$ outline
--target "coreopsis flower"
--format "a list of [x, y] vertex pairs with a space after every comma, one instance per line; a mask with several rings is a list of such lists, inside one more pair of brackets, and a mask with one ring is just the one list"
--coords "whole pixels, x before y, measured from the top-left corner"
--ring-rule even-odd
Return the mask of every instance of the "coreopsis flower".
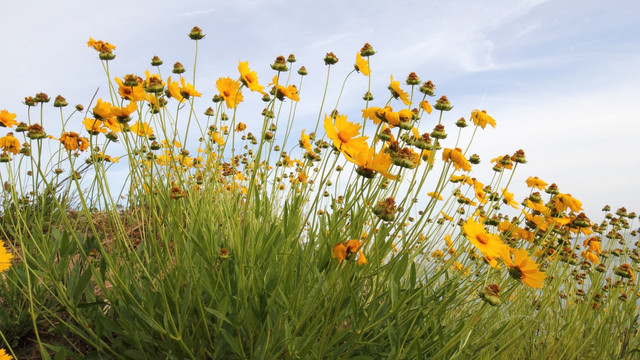
[[0, 148], [2, 148], [2, 150], [10, 153], [17, 154], [20, 152], [20, 148], [21, 144], [17, 138], [13, 136], [13, 133], [9, 133], [5, 136], [0, 138]]
[[464, 234], [472, 245], [478, 249], [486, 256], [493, 258], [499, 257], [504, 247], [506, 246], [502, 241], [498, 235], [487, 233], [482, 225], [471, 218], [469, 218], [463, 225]]
[[[338, 243], [334, 246], [333, 251], [332, 257], [338, 259], [339, 263], [342, 263], [343, 260], [351, 260], [353, 256], [356, 252], [360, 252], [361, 255], [360, 247], [362, 246], [362, 241], [355, 239], [351, 239], [345, 242]], [[366, 258], [363, 262], [366, 263]]]
[[400, 87], [399, 81], [395, 81], [393, 80], [393, 76], [389, 77], [391, 78], [389, 88], [393, 97], [397, 99], [399, 99], [407, 106], [411, 104], [409, 100], [409, 95], [403, 90]]
[[377, 173], [379, 173], [386, 178], [390, 180], [394, 180], [397, 179], [397, 175], [392, 175], [388, 170], [392, 162], [390, 155], [386, 154], [384, 147], [376, 154], [374, 148], [367, 148], [367, 151], [362, 151], [356, 152], [352, 155], [344, 153], [347, 160], [359, 166], [356, 170], [357, 173], [368, 178], [372, 178]]
[[556, 211], [560, 212], [564, 212], [568, 208], [574, 212], [579, 212], [582, 208], [582, 203], [578, 200], [574, 198], [569, 194], [564, 194], [560, 193], [555, 196], [555, 207]]
[[146, 93], [151, 93], [156, 94], [164, 92], [164, 86], [165, 84], [160, 76], [156, 74], [152, 74], [147, 70], [145, 70], [145, 74], [146, 78], [143, 84]]
[[487, 115], [485, 110], [479, 111], [481, 110], [475, 109], [471, 112], [471, 119], [476, 126], [480, 126], [483, 130], [485, 128], [487, 124], [491, 125], [494, 129], [496, 127], [496, 123], [495, 121], [491, 116]]
[[201, 97], [202, 94], [196, 90], [195, 89], [193, 85], [193, 84], [186, 83], [185, 79], [181, 77], [180, 81], [181, 85], [180, 90], [181, 95], [186, 99], [188, 99], [193, 96], [194, 97]]
[[348, 121], [346, 115], [338, 115], [335, 119], [335, 124], [329, 116], [325, 115], [324, 126], [327, 136], [332, 140], [335, 147], [342, 152], [352, 156], [359, 152], [368, 152], [368, 146], [366, 142], [367, 138], [366, 136], [360, 136], [361, 125], [354, 123]]
[[[11, 265], [11, 261], [13, 257], [13, 255], [9, 252], [7, 250], [3, 241], [1, 239], [0, 241], [0, 272], [2, 272], [9, 269]], [[0, 359], [2, 354], [0, 351]]]
[[518, 208], [518, 201], [517, 203], [514, 199], [514, 194], [510, 192], [505, 188], [506, 189], [502, 189], [503, 197], [503, 202], [508, 205], [516, 209]]
[[137, 104], [135, 101], [131, 101], [127, 106], [123, 107], [118, 107], [112, 106], [110, 109], [110, 114], [118, 119], [118, 122], [126, 122], [130, 121], [130, 115], [137, 110]]
[[273, 94], [281, 101], [283, 101], [285, 97], [290, 99], [294, 101], [298, 101], [300, 100], [297, 89], [295, 85], [290, 85], [285, 87], [277, 83], [278, 79], [277, 74], [269, 85], [273, 85], [274, 87], [272, 94]]
[[10, 128], [19, 123], [15, 120], [17, 114], [13, 113], [8, 112], [10, 111], [5, 110], [1, 110], [0, 113], [0, 127], [6, 127]]
[[96, 104], [92, 111], [93, 114], [95, 118], [99, 120], [103, 120], [108, 118], [113, 117], [110, 110], [112, 105], [108, 102], [103, 101], [102, 99], [98, 99]]
[[117, 133], [121, 131], [121, 124], [118, 119], [114, 117], [109, 117], [111, 118], [104, 119], [103, 123], [102, 123], [106, 128], [114, 133]]
[[428, 192], [427, 195], [438, 200], [444, 200], [441, 194], [437, 192]]
[[365, 76], [369, 76], [370, 73], [369, 64], [368, 60], [365, 60], [360, 53], [359, 51], [356, 55], [356, 61], [355, 68]]
[[101, 52], [111, 52], [117, 48], [113, 45], [107, 42], [105, 42], [101, 40], [94, 40], [93, 38], [89, 38], [91, 39], [87, 42], [88, 47], [93, 47], [96, 51]]
[[115, 80], [118, 85], [118, 92], [120, 96], [124, 99], [133, 101], [137, 101], [146, 100], [148, 96], [144, 89], [141, 78], [136, 86], [126, 86], [121, 79], [116, 77]]
[[77, 133], [73, 132], [66, 132], [62, 134], [59, 140], [63, 145], [66, 150], [73, 151], [77, 150], [81, 151], [85, 151], [88, 147], [89, 143], [88, 139], [81, 137]]
[[260, 85], [258, 81], [258, 77], [256, 72], [251, 70], [248, 65], [248, 61], [243, 62], [239, 61], [238, 69], [240, 73], [240, 81], [247, 87], [252, 91], [256, 91], [264, 95], [268, 94], [264, 90], [264, 86]]
[[583, 257], [588, 261], [592, 263], [599, 263], [599, 257], [594, 252], [587, 250], [583, 251], [581, 254], [582, 258]]
[[87, 118], [83, 121], [83, 124], [90, 135], [96, 135], [100, 133], [106, 133], [107, 131], [106, 127], [104, 125], [103, 121], [95, 119]]
[[147, 136], [149, 136], [153, 134], [153, 130], [149, 125], [147, 122], [136, 121], [130, 128], [131, 132], [135, 133], [137, 135], [142, 137]]
[[456, 170], [471, 171], [471, 165], [461, 152], [463, 151], [459, 148], [452, 149], [448, 148], [444, 148], [442, 157], [444, 162], [452, 162]]
[[420, 106], [423, 110], [429, 114], [431, 114], [432, 110], [432, 106], [430, 105], [428, 101], [424, 100], [420, 102]]
[[180, 88], [178, 82], [171, 81], [171, 77], [167, 77], [167, 89], [171, 98], [173, 98], [180, 102], [184, 99], [180, 91]]
[[540, 289], [543, 287], [543, 281], [546, 277], [543, 273], [539, 271], [538, 264], [530, 257], [525, 249], [517, 249], [513, 250], [514, 256], [512, 260], [511, 255], [511, 249], [507, 246], [503, 246], [501, 254], [501, 258], [509, 270], [510, 277], [521, 281], [530, 287]]
[[535, 188], [539, 190], [545, 190], [545, 189], [548, 184], [542, 180], [537, 177], [530, 177], [526, 179], [526, 183], [528, 187], [533, 188]]
[[0, 360], [13, 360], [13, 357], [10, 355], [6, 353], [5, 349], [0, 349]]
[[225, 101], [227, 108], [235, 108], [239, 103], [243, 101], [243, 97], [240, 88], [240, 82], [235, 81], [228, 77], [224, 78], [219, 78], [216, 82], [216, 86], [220, 94]]

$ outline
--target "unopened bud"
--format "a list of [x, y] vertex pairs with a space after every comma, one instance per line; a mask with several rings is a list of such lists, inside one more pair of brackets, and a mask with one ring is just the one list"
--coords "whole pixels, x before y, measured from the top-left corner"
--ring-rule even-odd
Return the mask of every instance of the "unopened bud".
[[371, 56], [375, 54], [375, 52], [372, 47], [369, 43], [365, 43], [363, 47], [361, 48], [360, 53], [361, 56], [366, 57]]
[[494, 283], [485, 287], [479, 294], [480, 298], [487, 302], [489, 304], [493, 306], [497, 306], [501, 303], [500, 294], [500, 289], [498, 285]]
[[151, 65], [154, 66], [159, 66], [163, 64], [163, 61], [157, 56], [153, 56], [151, 60]]
[[420, 84], [420, 80], [416, 73], [415, 72], [411, 72], [408, 76], [406, 80], [406, 84], [409, 85], [418, 85]]
[[173, 68], [172, 72], [176, 74], [183, 74], [181, 73], [187, 72], [186, 71], [184, 67], [180, 62], [176, 62], [173, 67]]
[[295, 58], [294, 54], [290, 54], [287, 59], [287, 62], [292, 63], [296, 62], [296, 58]]
[[54, 99], [54, 103], [53, 106], [56, 107], [64, 107], [68, 105], [68, 104], [65, 98], [60, 95], [59, 95]]
[[200, 28], [196, 26], [197, 27], [193, 27], [188, 35], [192, 40], [199, 40], [205, 37], [205, 35]]
[[204, 113], [207, 116], [213, 116], [214, 114], [214, 110], [210, 107], [206, 109]]
[[374, 214], [384, 221], [392, 221], [395, 217], [397, 210], [395, 205], [395, 201], [393, 197], [390, 197], [386, 199], [379, 202], [373, 209]]
[[464, 117], [462, 117], [456, 121], [455, 125], [461, 128], [467, 127], [468, 125]]
[[374, 99], [371, 93], [372, 92], [367, 91], [364, 95], [363, 98], [364, 100], [368, 101], [372, 101]]
[[434, 96], [435, 94], [435, 86], [430, 80], [426, 82], [421, 86], [420, 85], [419, 91], [425, 94], [430, 96]]
[[338, 62], [338, 58], [337, 57], [333, 52], [328, 52], [330, 53], [327, 53], [324, 59], [325, 65], [332, 65]]
[[278, 71], [288, 71], [288, 66], [287, 68], [286, 59], [285, 60], [284, 56], [278, 56], [275, 60], [273, 64], [271, 66], [272, 69]]
[[437, 100], [435, 105], [434, 106], [435, 109], [443, 111], [448, 111], [452, 109], [453, 107], [450, 103], [446, 96], [443, 95], [440, 99]]
[[34, 98], [35, 102], [46, 103], [50, 101], [50, 100], [49, 96], [45, 93], [44, 93], [40, 92], [42, 93], [37, 93]]

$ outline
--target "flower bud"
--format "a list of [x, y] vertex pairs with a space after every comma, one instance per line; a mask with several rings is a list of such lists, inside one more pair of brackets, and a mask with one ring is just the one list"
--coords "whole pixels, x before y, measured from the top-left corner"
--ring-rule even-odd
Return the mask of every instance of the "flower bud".
[[415, 72], [411, 72], [408, 76], [406, 80], [406, 84], [409, 85], [418, 85], [420, 84], [420, 80], [416, 73]]
[[15, 131], [18, 132], [23, 132], [28, 130], [28, 126], [25, 122], [21, 122], [16, 126]]
[[288, 71], [288, 68], [284, 56], [278, 56], [275, 60], [273, 64], [271, 66], [272, 69], [278, 71]]
[[99, 54], [99, 59], [107, 61], [112, 60], [115, 58], [115, 54], [109, 51], [101, 51]]
[[116, 142], [118, 141], [118, 137], [116, 133], [112, 131], [110, 131], [105, 135], [106, 137], [106, 138], [114, 142]]
[[367, 91], [364, 95], [362, 100], [371, 101], [374, 99], [371, 93], [371, 92]]
[[230, 119], [229, 118], [227, 114], [223, 112], [220, 116], [220, 118], [222, 121], [226, 121]]
[[447, 135], [445, 132], [445, 130], [444, 125], [440, 124], [436, 125], [432, 133], [430, 134], [431, 136], [432, 137], [436, 139], [444, 139], [448, 136]]
[[366, 57], [371, 56], [375, 54], [375, 52], [372, 47], [369, 43], [365, 43], [363, 47], [360, 50], [360, 55], [364, 57]]
[[430, 96], [434, 96], [435, 94], [435, 86], [430, 80], [426, 82], [419, 88], [419, 91], [425, 94]]
[[187, 72], [186, 71], [184, 67], [180, 62], [176, 62], [173, 67], [173, 68], [172, 72], [176, 74], [183, 74], [181, 73]]
[[153, 56], [151, 60], [151, 65], [154, 66], [159, 66], [163, 64], [163, 61], [157, 56]]
[[23, 103], [28, 106], [35, 106], [36, 102], [36, 100], [32, 97], [25, 97]]
[[496, 306], [501, 303], [500, 294], [500, 290], [499, 285], [494, 283], [485, 287], [484, 289], [480, 291], [479, 296], [482, 299], [492, 306]]
[[395, 205], [395, 201], [393, 197], [390, 197], [386, 199], [379, 202], [373, 209], [374, 214], [384, 221], [392, 221], [395, 217], [397, 210]]
[[558, 186], [554, 183], [553, 183], [549, 185], [545, 191], [546, 193], [550, 194], [555, 195], [559, 194]]
[[37, 123], [30, 125], [27, 129], [27, 137], [31, 138], [32, 139], [42, 139], [47, 137], [46, 133], [42, 127], [38, 124]]
[[199, 40], [205, 37], [205, 35], [199, 27], [195, 26], [196, 27], [193, 27], [188, 35], [192, 40]]
[[213, 116], [214, 114], [214, 110], [210, 107], [205, 110], [204, 115], [209, 116]]
[[50, 101], [50, 100], [49, 96], [45, 93], [44, 93], [40, 92], [42, 93], [37, 93], [34, 98], [35, 102], [46, 103]]
[[464, 117], [462, 117], [456, 121], [455, 125], [461, 128], [467, 127], [468, 125], [465, 120]]
[[602, 209], [602, 211], [609, 212], [611, 209], [609, 205], [605, 205]]
[[526, 163], [526, 159], [524, 151], [521, 149], [519, 150], [517, 150], [515, 154], [512, 156], [512, 160], [516, 162], [517, 163]]
[[452, 109], [453, 107], [450, 103], [446, 96], [443, 95], [440, 99], [437, 100], [435, 105], [434, 106], [435, 109], [443, 111], [448, 111]]
[[54, 103], [53, 106], [56, 107], [64, 107], [68, 105], [68, 104], [65, 98], [60, 95], [59, 95], [54, 99]]
[[77, 104], [75, 107], [76, 110], [80, 112], [82, 112], [84, 110], [84, 106], [80, 104]]
[[330, 52], [328, 53], [327, 53], [324, 59], [325, 65], [332, 65], [338, 62], [338, 59], [336, 55], [331, 52]]
[[295, 58], [294, 54], [290, 54], [287, 59], [287, 62], [292, 63], [296, 62], [296, 58]]
[[218, 95], [214, 95], [212, 99], [212, 102], [217, 103], [225, 99], [222, 96]]
[[478, 154], [474, 154], [468, 159], [471, 164], [476, 164], [476, 165], [480, 163], [480, 158]]

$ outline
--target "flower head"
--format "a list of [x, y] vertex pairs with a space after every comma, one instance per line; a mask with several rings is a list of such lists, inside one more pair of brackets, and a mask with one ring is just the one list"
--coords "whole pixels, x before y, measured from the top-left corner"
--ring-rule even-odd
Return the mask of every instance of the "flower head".
[[487, 124], [491, 125], [494, 129], [496, 127], [496, 123], [495, 121], [491, 116], [487, 115], [485, 110], [479, 111], [481, 110], [475, 109], [474, 109], [471, 114], [471, 119], [475, 125], [479, 126], [483, 129], [485, 128]]
[[499, 257], [503, 249], [506, 245], [500, 239], [500, 237], [494, 234], [487, 233], [482, 225], [470, 218], [464, 223], [463, 227], [464, 233], [470, 243], [480, 250], [485, 256], [492, 258]]
[[356, 62], [355, 66], [357, 70], [367, 77], [370, 73], [369, 64], [368, 60], [365, 60], [360, 53], [359, 51], [356, 55]]
[[540, 289], [543, 287], [543, 283], [542, 283], [546, 276], [538, 270], [538, 264], [532, 260], [525, 249], [517, 249], [513, 250], [514, 256], [512, 260], [511, 255], [509, 246], [504, 246], [500, 255], [503, 261], [509, 270], [509, 274], [514, 278], [521, 281], [530, 287]]
[[145, 122], [137, 121], [137, 122], [133, 124], [130, 128], [131, 131], [137, 135], [140, 136], [144, 137], [145, 136], [149, 136], [153, 134], [153, 130], [149, 125], [149, 124]]
[[240, 61], [238, 67], [239, 72], [241, 77], [240, 81], [252, 91], [256, 91], [266, 96], [266, 93], [263, 86], [258, 83], [258, 77], [256, 72], [251, 70], [248, 65], [248, 61], [244, 62]]
[[[7, 250], [3, 241], [1, 239], [0, 242], [0, 272], [2, 272], [10, 268], [13, 255], [9, 252]], [[0, 355], [2, 355], [1, 351]]]
[[243, 101], [243, 97], [240, 88], [240, 82], [235, 81], [228, 77], [224, 78], [219, 78], [216, 82], [216, 86], [220, 94], [225, 101], [228, 108], [236, 108], [237, 104]]
[[451, 149], [449, 148], [445, 148], [442, 155], [443, 161], [448, 162], [452, 162], [456, 170], [471, 171], [471, 166], [467, 159], [464, 156], [460, 148]]
[[16, 118], [16, 114], [15, 113], [11, 113], [6, 110], [1, 110], [0, 113], [0, 127], [8, 127], [10, 128], [19, 123], [14, 119]]
[[328, 137], [333, 140], [333, 144], [338, 150], [351, 156], [358, 152], [368, 152], [368, 146], [366, 142], [367, 138], [366, 136], [360, 136], [361, 125], [354, 123], [348, 121], [346, 115], [338, 115], [335, 120], [335, 125], [330, 117], [325, 115], [324, 128]]
[[126, 86], [120, 78], [116, 77], [115, 80], [118, 85], [118, 90], [119, 94], [123, 99], [127, 99], [133, 101], [147, 100], [147, 95], [142, 84], [142, 79], [136, 82], [138, 84], [134, 86]]
[[66, 150], [74, 151], [75, 150], [85, 151], [89, 145], [88, 139], [81, 137], [77, 133], [73, 132], [66, 132], [62, 134], [59, 140], [63, 145]]
[[544, 190], [548, 184], [542, 180], [537, 177], [530, 177], [526, 179], [526, 183], [528, 187], [535, 188], [539, 190]]
[[403, 90], [400, 87], [399, 81], [395, 81], [393, 80], [393, 76], [391, 76], [391, 82], [389, 86], [389, 90], [391, 91], [393, 97], [397, 99], [399, 98], [406, 106], [410, 105], [411, 103], [409, 100], [409, 95]]

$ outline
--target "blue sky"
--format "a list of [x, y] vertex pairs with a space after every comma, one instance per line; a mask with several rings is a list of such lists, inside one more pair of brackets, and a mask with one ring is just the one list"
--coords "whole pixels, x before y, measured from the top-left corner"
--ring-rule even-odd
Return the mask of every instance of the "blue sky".
[[[372, 59], [372, 82], [376, 99], [386, 99], [389, 74], [402, 81], [413, 70], [423, 79], [435, 82], [438, 95], [447, 95], [455, 107], [444, 119], [450, 123], [480, 107], [496, 118], [498, 128], [485, 130], [475, 138], [472, 150], [482, 156], [477, 176], [487, 182], [491, 174], [489, 159], [524, 148], [530, 162], [518, 170], [513, 181], [517, 199], [525, 195], [524, 178], [536, 176], [559, 185], [560, 189], [581, 200], [589, 216], [598, 221], [603, 204], [640, 212], [640, 192], [636, 188], [640, 150], [636, 138], [640, 129], [637, 106], [640, 95], [640, 2], [634, 1], [399, 1], [392, 5], [389, 1], [239, 1], [231, 2], [158, 0], [129, 2], [59, 1], [8, 2], [1, 5], [0, 72], [5, 85], [0, 88], [0, 107], [18, 114], [18, 121], [27, 115], [22, 99], [43, 90], [52, 97], [61, 93], [72, 104], [87, 104], [98, 87], [102, 96], [107, 97], [105, 75], [94, 51], [85, 46], [89, 37], [109, 41], [117, 46], [112, 72], [116, 77], [129, 73], [143, 74], [154, 54], [165, 60], [164, 74], [169, 74], [171, 64], [179, 60], [191, 72], [194, 45], [185, 35], [194, 26], [200, 26], [207, 35], [200, 43], [196, 88], [203, 93], [202, 108], [208, 107], [218, 76], [236, 77], [238, 59], [247, 60], [265, 85], [274, 74], [268, 65], [279, 55], [295, 54], [300, 64], [308, 69], [298, 115], [301, 130], [309, 117], [314, 123], [326, 70], [321, 58], [332, 50], [340, 59], [332, 73], [331, 85], [335, 90], [352, 68], [356, 52], [368, 41], [378, 53]], [[367, 79], [358, 74], [347, 83], [340, 111], [356, 116], [363, 104], [360, 100]], [[52, 124], [59, 122], [53, 110], [49, 114]], [[335, 102], [334, 93], [328, 102]]]

